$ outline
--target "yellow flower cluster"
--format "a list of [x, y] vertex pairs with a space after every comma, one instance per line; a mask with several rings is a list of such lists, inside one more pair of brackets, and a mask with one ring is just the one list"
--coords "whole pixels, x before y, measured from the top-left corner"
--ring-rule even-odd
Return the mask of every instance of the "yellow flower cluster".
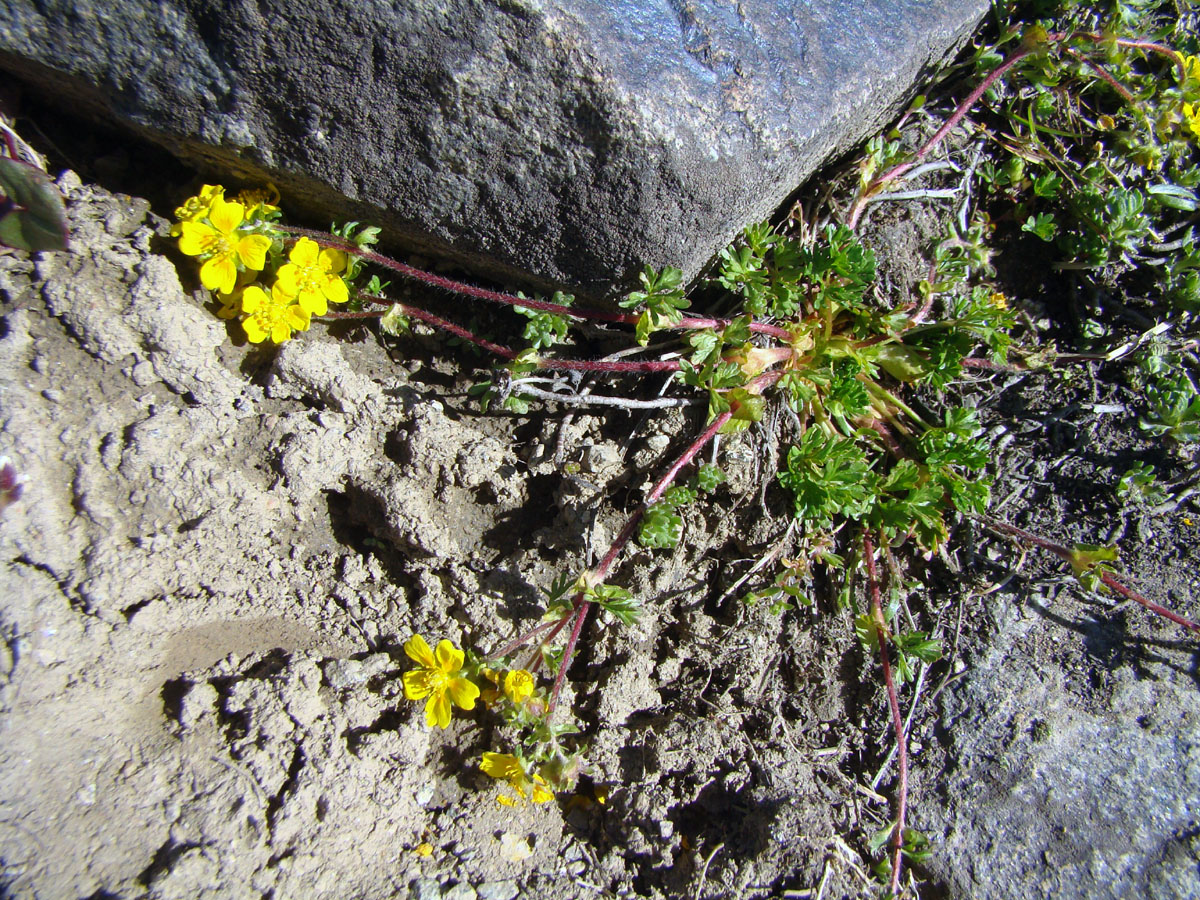
[[[239, 316], [249, 342], [260, 343], [268, 339], [280, 345], [296, 332], [308, 330], [312, 316], [326, 315], [330, 303], [346, 303], [350, 293], [342, 275], [346, 270], [346, 254], [335, 249], [323, 249], [310, 238], [299, 238], [283, 259], [284, 233], [273, 224], [279, 217], [277, 192], [244, 192], [235, 200], [227, 200], [221, 185], [204, 185], [196, 196], [189, 198], [175, 213], [178, 221], [170, 233], [179, 238], [180, 251], [201, 260], [200, 277], [203, 287], [215, 293], [221, 305], [217, 315], [228, 320]], [[274, 281], [270, 285], [257, 283], [263, 271], [274, 272]]]
[[[508, 713], [510, 723], [529, 717], [537, 718], [545, 713], [545, 701], [535, 696], [536, 682], [532, 673], [521, 668], [502, 673], [474, 662], [468, 663], [465, 653], [447, 640], [441, 640], [434, 651], [421, 635], [413, 635], [403, 646], [404, 651], [418, 666], [402, 676], [405, 696], [409, 700], [425, 702], [425, 718], [428, 726], [448, 727], [454, 706], [469, 711], [474, 709], [477, 699], [489, 707], [506, 700], [511, 704]], [[502, 804], [511, 806], [525, 800], [544, 804], [555, 797], [545, 775], [537, 770], [537, 760], [530, 761], [519, 755], [488, 752], [483, 755], [481, 768], [484, 773], [509, 785], [517, 796], [501, 795], [497, 800]], [[493, 685], [482, 691], [468, 676], [469, 672]], [[546, 772], [561, 770], [547, 763]], [[562, 777], [551, 777], [555, 785], [562, 782]]]

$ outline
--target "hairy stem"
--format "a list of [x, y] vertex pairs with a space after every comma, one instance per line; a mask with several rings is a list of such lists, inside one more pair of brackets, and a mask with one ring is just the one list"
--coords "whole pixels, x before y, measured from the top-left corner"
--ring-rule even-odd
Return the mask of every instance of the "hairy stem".
[[[440, 330], [446, 331], [468, 342], [476, 345], [506, 360], [514, 360], [518, 354], [512, 349], [480, 337], [463, 327], [426, 311], [418, 307], [397, 303], [393, 304], [389, 302], [390, 306], [398, 307], [401, 315], [416, 319]], [[373, 312], [331, 312], [320, 318], [337, 319], [353, 319], [380, 318], [383, 313]], [[377, 302], [385, 302], [371, 295], [362, 295], [367, 299]]]
[[890, 842], [892, 846], [892, 860], [890, 889], [891, 895], [898, 895], [902, 860], [903, 837], [906, 813], [908, 767], [905, 731], [887, 648], [890, 639], [885, 628], [875, 556], [875, 550], [870, 532], [866, 531], [863, 536], [864, 554], [866, 565], [871, 614], [874, 621], [881, 662], [893, 727], [897, 741], [897, 756], [898, 780], [896, 806], [896, 822]]
[[[724, 424], [732, 418], [734, 411], [727, 411], [717, 416], [697, 439], [692, 442], [653, 487], [644, 500], [631, 515], [601, 561], [589, 574], [589, 580], [595, 584], [601, 584], [612, 568], [624, 547], [631, 540], [636, 529], [648, 508], [657, 501], [673, 482], [682, 468], [689, 464], [713, 438]], [[549, 701], [549, 712], [553, 711], [557, 703], [562, 684], [577, 642], [578, 636], [592, 603], [585, 599], [584, 591], [575, 595], [574, 602], [576, 619], [561, 660]]]
[[642, 361], [559, 359], [545, 356], [536, 361], [538, 369], [555, 371], [568, 370], [591, 372], [621, 373], [628, 374], [678, 371], [681, 367], [679, 360], [650, 360]]
[[872, 180], [852, 206], [847, 222], [849, 228], [854, 229], [865, 207], [867, 198], [876, 193], [885, 185], [909, 171], [927, 156], [958, 124], [991, 86], [1021, 60], [1033, 52], [1032, 48], [1024, 47], [1014, 53], [980, 82], [978, 86], [959, 105], [946, 121], [913, 155], [908, 161], [897, 165]]
[[[585, 320], [636, 325], [640, 315], [634, 313], [620, 313], [584, 307], [572, 307], [477, 287], [414, 267], [382, 254], [362, 248], [352, 242], [321, 231], [287, 225], [286, 231], [312, 239], [321, 246], [352, 254], [414, 280], [451, 292], [503, 305], [518, 307]], [[671, 329], [690, 330], [710, 328], [720, 329], [730, 325], [732, 320], [700, 317], [685, 317]], [[749, 325], [750, 331], [788, 340], [792, 337], [787, 330], [777, 326], [756, 322]]]
[[[1021, 528], [1008, 524], [985, 515], [978, 515], [974, 517], [993, 530], [1018, 538], [1027, 543], [1052, 553], [1069, 563], [1075, 555], [1070, 548], [1047, 539]], [[1125, 598], [1135, 601], [1149, 610], [1193, 632], [1200, 633], [1200, 625], [1150, 600], [1122, 583], [1111, 574], [1102, 572], [1099, 579], [1102, 583]]]

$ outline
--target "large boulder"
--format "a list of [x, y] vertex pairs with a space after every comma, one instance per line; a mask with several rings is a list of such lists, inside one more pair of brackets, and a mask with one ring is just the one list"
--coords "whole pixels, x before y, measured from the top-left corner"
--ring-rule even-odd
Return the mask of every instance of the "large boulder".
[[0, 25], [0, 67], [44, 91], [46, 96], [130, 126], [216, 178], [277, 183], [295, 213], [376, 221], [400, 247], [451, 257], [491, 275], [567, 285], [601, 295], [628, 281], [643, 263], [677, 265], [692, 275], [743, 225], [771, 214], [821, 163], [879, 128], [906, 98], [916, 79], [970, 34], [988, 6], [987, 0], [811, 0], [801, 3], [766, 0], [644, 0], [635, 4], [591, 0], [425, 0], [421, 2], [146, 0], [46, 3], [12, 0]]

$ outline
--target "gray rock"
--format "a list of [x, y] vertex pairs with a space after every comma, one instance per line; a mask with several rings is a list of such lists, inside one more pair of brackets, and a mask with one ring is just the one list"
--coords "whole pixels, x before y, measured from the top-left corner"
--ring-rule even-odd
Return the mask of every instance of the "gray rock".
[[1031, 651], [1046, 623], [1026, 620], [1005, 625], [992, 651], [945, 695], [944, 718], [948, 756], [932, 771], [916, 769], [935, 789], [915, 799], [915, 824], [934, 838], [933, 856], [926, 870], [945, 885], [949, 896], [988, 900], [1013, 897], [1104, 898], [1151, 897], [1178, 900], [1200, 896], [1200, 701], [1187, 652], [1176, 653], [1177, 661], [1110, 670], [1101, 685], [1069, 681], [1069, 670], [1057, 664], [1038, 666]]
[[277, 182], [295, 212], [377, 222], [405, 249], [446, 255], [502, 278], [525, 277], [598, 295], [632, 279], [643, 264], [681, 266], [690, 277], [745, 223], [769, 216], [822, 162], [880, 128], [924, 72], [966, 37], [988, 7], [986, 0], [818, 0], [801, 4], [767, 0], [617, 3], [594, 0], [451, 0], [427, 2], [196, 4], [173, 1], [59, 5], [13, 0], [0, 30], [0, 67], [44, 89], [54, 100], [106, 115], [161, 143], [215, 177]]

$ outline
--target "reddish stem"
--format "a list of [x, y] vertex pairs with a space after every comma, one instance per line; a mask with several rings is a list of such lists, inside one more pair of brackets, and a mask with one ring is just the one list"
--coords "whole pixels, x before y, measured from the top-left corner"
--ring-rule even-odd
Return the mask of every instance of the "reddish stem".
[[887, 649], [890, 638], [885, 628], [873, 543], [869, 532], [864, 532], [863, 538], [871, 612], [879, 647], [881, 662], [893, 727], [897, 741], [898, 782], [896, 808], [896, 823], [891, 840], [892, 848], [892, 867], [890, 889], [891, 895], [898, 895], [902, 860], [903, 837], [906, 813], [908, 769], [906, 739], [897, 693]]
[[591, 604], [584, 600], [584, 595], [581, 591], [574, 599], [574, 609], [571, 614], [574, 618], [574, 624], [569, 635], [555, 678], [547, 708], [547, 717], [553, 712], [557, 703], [569, 664], [578, 641], [581, 630]]
[[[487, 290], [419, 269], [379, 253], [361, 248], [354, 243], [320, 231], [287, 225], [286, 230], [312, 239], [321, 246], [347, 252], [423, 283], [452, 292], [499, 304], [519, 307], [586, 320], [635, 325], [640, 317], [634, 313], [619, 313], [583, 307], [573, 307]], [[732, 320], [715, 318], [685, 317], [671, 329], [720, 329], [730, 325]], [[750, 323], [750, 332], [766, 334], [784, 340], [791, 340], [791, 334], [781, 327], [760, 323]]]
[[[983, 80], [955, 110], [947, 120], [915, 153], [912, 158], [894, 167], [871, 181], [852, 208], [847, 223], [850, 228], [854, 228], [865, 206], [865, 200], [885, 185], [916, 166], [964, 117], [989, 88], [1019, 61], [1037, 51], [1039, 46], [1022, 46]], [[1179, 54], [1167, 47], [1150, 41], [1123, 39], [1115, 39], [1118, 46], [1159, 53], [1171, 59], [1185, 76], [1186, 70]], [[1110, 39], [1098, 33], [1076, 32], [1071, 34], [1055, 33], [1046, 35], [1046, 43], [1061, 43], [1077, 37], [1085, 38], [1097, 43]], [[1087, 61], [1096, 71], [1128, 100], [1134, 99], [1114, 78], [1094, 63]], [[1078, 56], [1070, 47], [1066, 52]]]
[[[487, 655], [486, 659], [493, 660], [505, 657], [543, 632], [556, 626], [561, 630], [562, 620], [558, 622], [543, 622], [521, 635], [499, 650]], [[553, 634], [546, 639], [552, 639]]]
[[476, 345], [506, 360], [514, 360], [518, 354], [513, 350], [478, 336], [469, 330], [461, 326], [419, 308], [403, 304], [394, 304], [400, 307], [400, 314], [416, 319], [439, 329], [450, 332], [461, 339]]
[[[692, 442], [653, 487], [644, 500], [631, 515], [599, 564], [591, 571], [590, 580], [599, 585], [608, 574], [625, 545], [632, 539], [634, 532], [649, 507], [658, 500], [672, 483], [682, 468], [692, 461], [733, 415], [732, 410], [721, 413], [715, 418], [698, 438]], [[548, 705], [549, 711], [554, 709], [581, 629], [592, 603], [586, 600], [584, 593], [580, 592], [574, 599], [577, 617], [560, 663]]]
[[593, 372], [624, 373], [645, 373], [677, 371], [681, 368], [679, 360], [658, 360], [638, 361], [559, 359], [546, 357], [537, 359], [538, 368], [544, 370], [573, 370]]
[[1133, 102], [1135, 98], [1132, 93], [1104, 68], [1094, 61], [1083, 56], [1071, 48], [1067, 48], [1066, 53], [1089, 66], [1095, 73], [1112, 87], [1126, 102]]
[[1019, 61], [1034, 52], [1032, 48], [1022, 48], [1014, 53], [983, 80], [955, 110], [942, 126], [916, 151], [911, 159], [894, 167], [872, 180], [855, 203], [848, 218], [848, 227], [852, 229], [856, 227], [857, 222], [865, 206], [865, 200], [885, 185], [916, 166], [961, 121], [980, 98], [991, 86]]
[[[1115, 592], [1128, 599], [1135, 601], [1149, 610], [1189, 630], [1200, 633], [1200, 625], [1152, 601], [1126, 586], [1109, 573], [1100, 572], [1100, 581]], [[979, 515], [975, 517], [992, 529], [1018, 538], [1032, 545], [1052, 553], [1069, 563], [1074, 557], [1074, 553], [1070, 548], [1039, 536], [1019, 527], [1011, 525], [984, 515]]]

